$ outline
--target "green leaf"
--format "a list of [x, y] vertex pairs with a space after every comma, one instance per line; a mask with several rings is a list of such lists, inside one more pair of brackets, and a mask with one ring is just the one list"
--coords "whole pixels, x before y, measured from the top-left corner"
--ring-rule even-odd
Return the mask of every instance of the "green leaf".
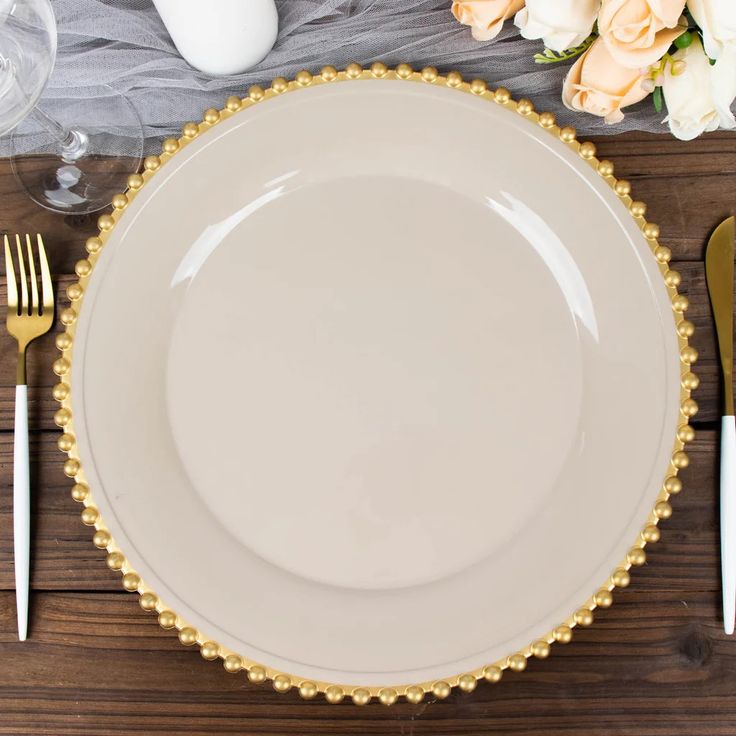
[[653, 102], [655, 110], [658, 114], [662, 111], [663, 103], [663, 95], [661, 86], [656, 86], [653, 95]]
[[597, 34], [592, 34], [587, 38], [578, 46], [567, 49], [561, 52], [556, 52], [550, 49], [545, 48], [542, 53], [538, 53], [533, 56], [535, 63], [540, 64], [547, 64], [567, 61], [581, 54], [588, 49], [595, 39]]

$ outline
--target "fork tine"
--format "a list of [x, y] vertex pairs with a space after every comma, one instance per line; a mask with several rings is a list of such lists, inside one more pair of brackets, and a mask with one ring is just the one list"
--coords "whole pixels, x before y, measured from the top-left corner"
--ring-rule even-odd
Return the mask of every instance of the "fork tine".
[[19, 273], [21, 297], [21, 301], [20, 310], [21, 314], [28, 313], [28, 291], [25, 266], [21, 245], [20, 235], [16, 234], [16, 246], [19, 264]]
[[53, 312], [54, 306], [54, 296], [52, 282], [46, 252], [41, 234], [37, 234], [37, 239], [39, 260], [41, 277], [41, 292], [44, 314], [48, 311]]
[[30, 234], [25, 235], [29, 267], [31, 302], [30, 307], [32, 315], [40, 313], [40, 307], [38, 295], [38, 290], [36, 278], [35, 263]]
[[18, 304], [18, 295], [15, 277], [13, 260], [7, 233], [4, 237], [5, 260], [7, 283], [8, 309], [17, 312]]

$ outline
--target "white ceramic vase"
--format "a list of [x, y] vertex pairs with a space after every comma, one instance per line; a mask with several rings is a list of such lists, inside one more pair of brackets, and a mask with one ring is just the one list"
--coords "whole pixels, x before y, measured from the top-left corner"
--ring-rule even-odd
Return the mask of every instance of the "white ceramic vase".
[[210, 4], [199, 0], [152, 0], [180, 54], [192, 66], [210, 75], [226, 75], [242, 73], [260, 62], [274, 45], [278, 30], [278, 15], [274, 0], [216, 0]]

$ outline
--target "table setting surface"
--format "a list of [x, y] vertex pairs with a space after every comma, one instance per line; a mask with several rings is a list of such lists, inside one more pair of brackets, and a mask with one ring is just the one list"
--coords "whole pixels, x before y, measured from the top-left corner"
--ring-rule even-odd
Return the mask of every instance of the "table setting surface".
[[[13, 575], [12, 494], [0, 493], [0, 734], [218, 733], [523, 734], [682, 734], [726, 736], [736, 732], [736, 657], [721, 624], [718, 525], [718, 451], [721, 383], [714, 326], [705, 281], [704, 246], [715, 224], [729, 215], [736, 199], [736, 134], [718, 132], [687, 143], [656, 135], [633, 132], [594, 138], [599, 157], [613, 161], [618, 177], [630, 180], [635, 197], [647, 203], [647, 219], [660, 225], [660, 240], [673, 251], [672, 267], [682, 274], [681, 292], [691, 300], [688, 317], [696, 326], [693, 342], [699, 353], [696, 436], [688, 448], [690, 466], [682, 471], [684, 491], [672, 499], [674, 515], [662, 523], [662, 541], [647, 550], [647, 563], [636, 571], [628, 588], [615, 591], [615, 606], [596, 612], [595, 626], [577, 631], [572, 645], [556, 649], [548, 661], [530, 661], [525, 674], [508, 673], [496, 687], [481, 684], [472, 695], [455, 691], [442, 702], [430, 696], [422, 703], [360, 709], [351, 703], [303, 702], [295, 692], [286, 695], [231, 675], [178, 643], [176, 636], [157, 627], [139, 607], [136, 596], [120, 590], [119, 576], [107, 568], [103, 554], [89, 542], [94, 530], [81, 525], [62, 468], [52, 394], [55, 328], [29, 351], [28, 366], [32, 513], [31, 614], [28, 642], [17, 642]], [[58, 215], [39, 208], [20, 191], [7, 160], [0, 160], [0, 188], [6, 233], [43, 232], [57, 296], [57, 314], [66, 305], [65, 288], [75, 281], [74, 265], [81, 256], [85, 239], [96, 233], [95, 215]], [[3, 331], [0, 354], [0, 470], [3, 488], [12, 488], [15, 344]], [[0, 300], [7, 299], [6, 280], [0, 281]]]

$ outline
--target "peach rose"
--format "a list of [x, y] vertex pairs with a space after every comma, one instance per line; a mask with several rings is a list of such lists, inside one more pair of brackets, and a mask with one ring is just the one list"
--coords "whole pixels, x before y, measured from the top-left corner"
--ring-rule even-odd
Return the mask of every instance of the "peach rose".
[[675, 39], [685, 31], [686, 27], [679, 27], [678, 23], [685, 7], [685, 0], [603, 0], [598, 19], [598, 29], [608, 48], [612, 57], [622, 66], [638, 69], [652, 65], [661, 58]]
[[479, 41], [487, 41], [497, 36], [501, 29], [505, 20], [511, 17], [524, 6], [524, 0], [454, 0], [451, 9], [454, 16], [460, 23], [470, 26], [473, 37]]
[[606, 43], [599, 37], [580, 57], [570, 69], [564, 81], [562, 100], [569, 109], [586, 112], [603, 118], [610, 124], [620, 122], [624, 116], [621, 109], [642, 100], [649, 93], [641, 84], [646, 77], [640, 70], [621, 66], [612, 56]]

